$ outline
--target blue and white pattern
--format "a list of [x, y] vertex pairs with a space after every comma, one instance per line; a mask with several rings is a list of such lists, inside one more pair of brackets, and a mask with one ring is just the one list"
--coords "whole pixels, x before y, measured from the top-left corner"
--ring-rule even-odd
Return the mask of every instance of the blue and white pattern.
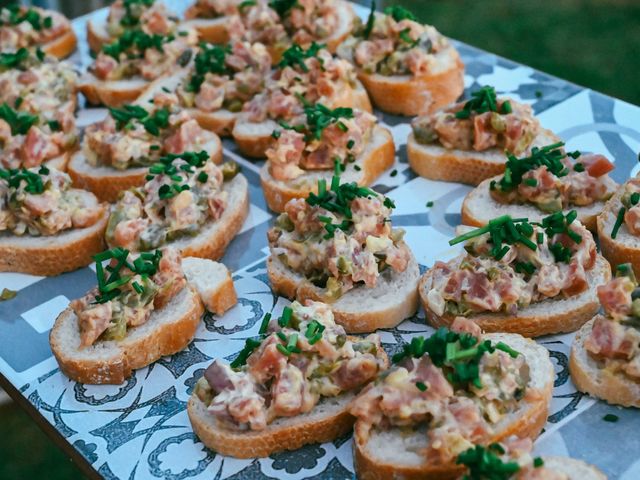
[[[268, 212], [259, 186], [258, 171], [262, 162], [249, 162], [238, 155], [231, 141], [224, 141], [226, 156], [238, 160], [251, 184], [251, 212], [241, 232], [231, 244], [223, 260], [232, 272], [240, 303], [222, 317], [206, 315], [190, 347], [139, 371], [122, 386], [94, 386], [77, 384], [61, 374], [48, 346], [48, 334], [57, 314], [94, 284], [94, 270], [87, 268], [52, 279], [19, 274], [0, 274], [0, 286], [18, 290], [16, 298], [0, 303], [0, 372], [86, 461], [104, 478], [175, 479], [354, 478], [350, 436], [257, 460], [239, 460], [210, 453], [191, 431], [185, 405], [198, 378], [214, 358], [232, 359], [248, 337], [256, 335], [261, 317], [267, 312], [278, 314], [288, 302], [271, 293], [265, 269], [267, 250], [266, 233], [274, 217]], [[639, 108], [568, 83], [463, 44], [457, 44], [466, 65], [465, 85], [468, 89], [491, 83], [500, 92], [531, 104], [543, 125], [557, 132], [572, 149], [600, 152], [617, 162], [613, 176], [618, 182], [637, 172], [637, 153], [640, 149]], [[640, 418], [636, 411], [616, 411], [623, 421], [613, 425], [600, 420], [611, 408], [576, 391], [568, 376], [568, 354], [573, 334], [539, 339], [549, 350], [556, 368], [557, 377], [548, 425], [537, 445], [538, 453], [566, 454], [596, 463], [612, 478], [633, 479], [640, 475], [640, 445], [637, 434]], [[459, 220], [460, 203], [470, 187], [417, 178], [407, 165], [406, 140], [410, 128], [406, 118], [378, 114], [382, 122], [392, 130], [398, 153], [395, 166], [379, 179], [374, 187], [394, 199], [397, 206], [392, 222], [407, 231], [406, 238], [424, 270], [437, 259], [448, 259], [460, 251], [446, 244]], [[385, 348], [391, 352], [415, 335], [431, 333], [421, 313], [403, 322], [399, 327], [380, 331]], [[104, 110], [82, 110], [79, 123], [85, 125], [103, 116]], [[83, 46], [85, 17], [74, 21], [74, 27]], [[624, 438], [626, 455], [621, 455], [612, 447], [619, 438]], [[85, 49], [74, 57], [80, 67], [89, 60]]]

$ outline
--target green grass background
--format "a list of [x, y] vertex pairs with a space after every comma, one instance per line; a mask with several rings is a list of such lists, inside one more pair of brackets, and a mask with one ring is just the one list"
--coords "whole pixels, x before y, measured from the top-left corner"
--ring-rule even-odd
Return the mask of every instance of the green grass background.
[[[378, 2], [378, 8], [392, 4], [400, 4], [413, 10], [422, 21], [433, 24], [446, 35], [573, 82], [640, 105], [640, 0], [626, 0], [401, 0], [397, 1]], [[82, 478], [80, 472], [66, 457], [16, 405], [0, 406], [0, 436], [3, 446], [0, 450], [0, 479], [44, 478], [52, 480]]]

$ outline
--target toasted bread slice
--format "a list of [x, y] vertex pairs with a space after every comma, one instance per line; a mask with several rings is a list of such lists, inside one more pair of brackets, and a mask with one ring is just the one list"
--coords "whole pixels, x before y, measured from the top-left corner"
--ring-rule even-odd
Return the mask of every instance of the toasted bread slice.
[[229, 16], [222, 16], [214, 18], [189, 18], [184, 21], [182, 25], [196, 30], [199, 38], [202, 41], [214, 44], [220, 44], [227, 43], [230, 39], [227, 27], [229, 20]]
[[375, 288], [357, 287], [349, 291], [336, 300], [329, 298], [325, 290], [314, 285], [301, 275], [290, 270], [278, 259], [271, 256], [267, 262], [267, 272], [273, 291], [280, 295], [303, 302], [308, 299], [330, 303], [336, 322], [343, 326], [348, 333], [361, 333], [372, 332], [380, 328], [394, 327], [417, 311], [418, 303], [417, 286], [420, 274], [417, 262], [412, 254], [408, 267], [404, 272], [398, 273], [388, 269], [379, 276]]
[[[395, 157], [395, 148], [392, 135], [387, 129], [377, 125], [374, 130], [371, 141], [354, 163], [348, 164], [346, 169], [341, 176], [342, 182], [356, 182], [362, 186], [371, 185], [376, 178], [393, 165]], [[267, 204], [272, 211], [283, 212], [286, 204], [289, 200], [296, 198], [306, 198], [310, 192], [317, 192], [318, 180], [325, 178], [329, 184], [333, 175], [333, 170], [310, 170], [294, 180], [284, 181], [274, 179], [269, 172], [269, 162], [266, 162], [260, 170], [261, 183]], [[361, 169], [358, 171], [353, 167], [357, 165]]]
[[92, 74], [88, 72], [79, 79], [77, 84], [77, 88], [86, 98], [89, 103], [95, 105], [103, 105], [107, 107], [119, 107], [134, 102], [145, 90], [148, 86], [149, 82], [141, 77], [135, 77], [130, 79], [116, 80], [100, 80]]
[[219, 219], [205, 223], [198, 234], [194, 237], [188, 236], [181, 237], [167, 244], [172, 247], [178, 249], [183, 257], [195, 257], [212, 259], [216, 260], [222, 257], [228, 245], [241, 228], [248, 214], [249, 208], [249, 196], [247, 179], [243, 175], [239, 174], [231, 180], [223, 184], [223, 189], [228, 193], [227, 206]]
[[[239, 458], [257, 458], [266, 457], [277, 452], [298, 449], [307, 444], [329, 442], [347, 433], [352, 429], [355, 419], [349, 412], [351, 404], [355, 397], [355, 392], [345, 392], [335, 397], [324, 397], [310, 412], [292, 417], [281, 417], [269, 424], [265, 430], [259, 431], [246, 430], [242, 431], [227, 428], [208, 412], [205, 404], [193, 393], [187, 405], [187, 412], [195, 433], [207, 447], [221, 454]], [[385, 352], [381, 351], [379, 355], [384, 362], [384, 369], [388, 368], [389, 360]]]
[[618, 213], [623, 206], [621, 202], [621, 198], [624, 191], [624, 186], [621, 186], [613, 196], [607, 203], [597, 219], [597, 231], [601, 250], [603, 255], [614, 267], [620, 264], [627, 263], [631, 263], [635, 272], [636, 276], [640, 277], [640, 237], [633, 235], [624, 223], [620, 227], [614, 240], [611, 236]]
[[[506, 158], [503, 150], [493, 148], [483, 152], [454, 150], [445, 148], [436, 144], [430, 145], [421, 144], [416, 141], [413, 133], [410, 133], [407, 144], [407, 153], [411, 168], [419, 175], [429, 179], [463, 183], [473, 185], [477, 185], [484, 180], [503, 173], [505, 168]], [[542, 129], [527, 151], [534, 146], [541, 147], [559, 141], [558, 137], [549, 130]]]
[[28, 235], [18, 236], [4, 233], [0, 233], [0, 271], [20, 272], [34, 275], [51, 276], [75, 270], [93, 263], [92, 256], [104, 250], [104, 236], [109, 214], [108, 206], [104, 204], [102, 215], [96, 223], [89, 227], [78, 229], [70, 229], [53, 236], [42, 236], [36, 237]]
[[[198, 121], [199, 125], [204, 129], [212, 131], [221, 136], [230, 136], [234, 125], [240, 114], [239, 112], [234, 112], [224, 109], [208, 112], [195, 108], [186, 108], [185, 110], [194, 118]], [[136, 103], [144, 106], [148, 104], [158, 92], [164, 91], [175, 92], [182, 83], [186, 82], [191, 71], [189, 67], [178, 70], [175, 74], [161, 77], [149, 83], [143, 93], [137, 98]]]
[[[514, 315], [503, 313], [481, 313], [468, 318], [480, 326], [483, 331], [490, 332], [502, 332], [517, 333], [526, 337], [536, 337], [544, 335], [575, 331], [595, 315], [600, 306], [596, 292], [596, 288], [610, 280], [611, 276], [611, 268], [608, 262], [602, 256], [598, 254], [594, 267], [587, 272], [588, 289], [579, 294], [565, 298], [561, 296], [533, 303], [526, 307], [521, 309]], [[450, 326], [456, 317], [450, 314], [438, 315], [429, 307], [427, 300], [428, 288], [431, 283], [431, 269], [425, 273], [420, 282], [418, 291], [429, 322], [435, 327]]]
[[577, 459], [565, 457], [547, 457], [543, 457], [544, 465], [546, 467], [553, 471], [566, 474], [570, 480], [607, 480], [607, 476], [596, 467], [585, 462]]
[[152, 312], [150, 319], [143, 325], [129, 329], [125, 338], [120, 341], [98, 341], [90, 347], [81, 348], [78, 319], [74, 311], [70, 308], [65, 309], [58, 317], [50, 334], [50, 346], [62, 372], [71, 379], [81, 383], [98, 384], [120, 384], [130, 377], [133, 370], [147, 366], [164, 356], [173, 354], [185, 348], [191, 341], [200, 323], [204, 308], [201, 300], [195, 289], [189, 285], [180, 292], [162, 309]]
[[577, 389], [612, 404], [628, 407], [640, 407], [640, 384], [623, 373], [605, 369], [605, 363], [589, 355], [584, 344], [591, 333], [595, 319], [583, 325], [576, 334], [572, 345], [569, 364], [571, 378]]
[[223, 264], [213, 261], [200, 258], [187, 257], [182, 259], [182, 266], [185, 276], [190, 284], [195, 288], [203, 302], [207, 310], [218, 315], [222, 314], [237, 304], [237, 294], [229, 271]]
[[[262, 122], [252, 122], [248, 120], [246, 113], [240, 113], [232, 130], [232, 135], [240, 151], [246, 156], [253, 158], [263, 158], [267, 149], [273, 140], [271, 136], [273, 131], [280, 127], [274, 120], [268, 119]], [[367, 92], [358, 80], [354, 89], [345, 89], [340, 92], [340, 96], [335, 99], [332, 103], [332, 108], [343, 107], [358, 109], [372, 113], [372, 107]]]
[[422, 75], [383, 75], [376, 73], [370, 74], [358, 69], [358, 77], [364, 85], [376, 107], [385, 112], [398, 115], [413, 116], [432, 112], [457, 100], [464, 91], [464, 66], [457, 51], [453, 46], [449, 46], [436, 54], [436, 58], [431, 73]]
[[[499, 175], [483, 181], [473, 190], [467, 194], [462, 205], [462, 224], [480, 227], [485, 225], [492, 219], [507, 214], [515, 218], [527, 218], [531, 221], [540, 221], [549, 214], [530, 204], [503, 204], [496, 201], [490, 195], [490, 181], [498, 181], [503, 176]], [[578, 212], [578, 219], [588, 230], [596, 231], [596, 217], [604, 208], [606, 201], [599, 201], [587, 206], [569, 206], [568, 209]], [[618, 185], [608, 177], [607, 186], [608, 191], [613, 193]]]
[[77, 38], [73, 30], [69, 28], [65, 33], [45, 44], [40, 47], [46, 53], [59, 59], [63, 59], [69, 56], [76, 50], [77, 44]]
[[95, 52], [99, 52], [105, 44], [111, 43], [112, 39], [107, 30], [106, 25], [106, 21], [98, 22], [92, 19], [88, 19], [86, 25], [87, 41], [90, 51]]
[[[67, 171], [76, 187], [85, 189], [94, 193], [100, 201], [106, 201], [112, 203], [116, 201], [120, 192], [143, 184], [148, 171], [148, 167], [142, 167], [120, 170], [107, 166], [93, 166], [87, 161], [86, 157], [82, 151], [78, 151], [71, 158], [67, 165]], [[207, 151], [214, 163], [219, 164], [222, 160], [222, 148], [220, 139], [213, 132], [208, 132], [209, 139], [201, 149]]]
[[[429, 445], [425, 427], [409, 431], [407, 429], [393, 428], [387, 430], [373, 429], [368, 438], [365, 432], [356, 421], [354, 440], [354, 463], [357, 477], [362, 480], [385, 480], [393, 478], [406, 480], [431, 479], [457, 479], [464, 471], [464, 467], [453, 463], [445, 464], [431, 464], [427, 462], [422, 452]], [[517, 335], [497, 333], [484, 336], [494, 342], [502, 341], [524, 355], [530, 368], [530, 388], [534, 388], [541, 393], [527, 400], [523, 400], [520, 409], [504, 417], [495, 427], [493, 433], [486, 443], [498, 442], [513, 435], [534, 439], [539, 435], [547, 420], [549, 404], [551, 400], [555, 373], [547, 350], [533, 341]]]

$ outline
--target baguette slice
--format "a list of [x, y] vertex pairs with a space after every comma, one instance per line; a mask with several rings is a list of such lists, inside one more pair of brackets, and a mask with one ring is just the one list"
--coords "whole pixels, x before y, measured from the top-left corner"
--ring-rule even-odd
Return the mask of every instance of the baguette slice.
[[109, 34], [106, 27], [106, 21], [97, 22], [92, 19], [88, 19], [86, 24], [87, 34], [87, 42], [91, 52], [99, 52], [105, 44], [110, 44], [113, 40]]
[[188, 285], [170, 301], [170, 303], [160, 310], [152, 312], [150, 319], [143, 325], [129, 329], [125, 338], [120, 341], [98, 341], [94, 345], [80, 349], [80, 336], [77, 316], [71, 308], [65, 309], [58, 317], [50, 334], [50, 346], [62, 372], [71, 379], [81, 383], [98, 384], [121, 384], [131, 375], [133, 370], [147, 366], [164, 356], [173, 354], [185, 348], [192, 341], [204, 311], [201, 299], [194, 288]]
[[[207, 112], [196, 108], [184, 108], [199, 124], [204, 129], [212, 131], [221, 136], [230, 136], [234, 125], [240, 114], [239, 112], [232, 112], [226, 109], [222, 109], [211, 112]], [[191, 67], [179, 69], [175, 74], [161, 77], [149, 83], [144, 91], [138, 98], [136, 102], [141, 105], [147, 105], [154, 97], [159, 92], [164, 91], [175, 92], [182, 83], [186, 82], [194, 64], [190, 63]]]
[[195, 237], [185, 236], [169, 243], [168, 245], [178, 249], [183, 257], [195, 257], [212, 259], [216, 260], [222, 257], [228, 245], [241, 228], [249, 213], [249, 193], [247, 180], [243, 175], [239, 174], [230, 181], [224, 183], [223, 188], [228, 193], [227, 206], [218, 220], [206, 223]]
[[[419, 175], [428, 179], [463, 183], [476, 186], [484, 180], [500, 174], [504, 172], [506, 161], [504, 151], [494, 148], [482, 152], [453, 150], [437, 145], [424, 145], [417, 142], [412, 132], [407, 141], [407, 154], [411, 168]], [[541, 147], [559, 141], [558, 137], [549, 130], [543, 129], [533, 141], [527, 152], [534, 146]]]
[[[346, 171], [342, 173], [341, 177], [344, 182], [356, 182], [362, 186], [371, 185], [382, 173], [393, 165], [395, 157], [395, 148], [392, 135], [387, 129], [377, 125], [373, 132], [372, 138], [366, 148], [353, 164], [347, 164]], [[275, 212], [283, 212], [287, 202], [295, 198], [307, 198], [310, 192], [317, 192], [318, 180], [325, 179], [329, 185], [334, 174], [333, 170], [310, 170], [294, 180], [284, 181], [274, 179], [269, 172], [269, 162], [266, 162], [260, 170], [260, 180], [268, 207]], [[355, 170], [354, 165], [360, 166], [360, 171]]]
[[182, 259], [182, 266], [185, 276], [190, 284], [195, 288], [203, 302], [207, 310], [218, 315], [222, 314], [237, 304], [237, 294], [229, 271], [223, 264], [202, 258], [187, 257]]
[[104, 250], [104, 236], [109, 214], [108, 206], [104, 204], [101, 218], [92, 226], [80, 229], [70, 229], [53, 236], [45, 236], [35, 237], [27, 235], [19, 236], [0, 233], [0, 271], [20, 272], [34, 275], [51, 276], [75, 270], [93, 263], [92, 256]]
[[640, 407], [640, 384], [630, 379], [625, 374], [604, 369], [605, 363], [594, 358], [588, 354], [584, 344], [591, 333], [595, 318], [582, 326], [582, 328], [577, 332], [572, 345], [569, 364], [571, 378], [577, 389], [612, 404], [628, 407]]
[[[95, 167], [90, 164], [82, 151], [78, 151], [71, 158], [67, 166], [67, 171], [76, 187], [91, 191], [97, 196], [100, 201], [106, 201], [112, 203], [116, 201], [120, 192], [143, 184], [148, 171], [148, 167], [141, 167], [119, 170], [109, 166], [99, 166]], [[208, 132], [208, 139], [201, 149], [207, 151], [214, 163], [220, 164], [222, 160], [222, 147], [220, 139], [213, 132]]]
[[[239, 458], [262, 458], [281, 451], [298, 449], [307, 444], [329, 442], [351, 431], [355, 419], [350, 413], [350, 406], [355, 397], [355, 392], [345, 392], [335, 397], [324, 397], [310, 412], [293, 417], [281, 417], [269, 424], [264, 431], [238, 431], [227, 428], [208, 412], [206, 405], [193, 393], [190, 398], [187, 407], [188, 415], [194, 431], [198, 437], [208, 448], [221, 454]], [[384, 362], [384, 369], [388, 368], [389, 360], [385, 352], [378, 352]]]
[[464, 91], [464, 66], [457, 51], [453, 46], [449, 46], [436, 54], [431, 73], [417, 76], [411, 75], [384, 75], [376, 73], [370, 74], [358, 69], [358, 77], [364, 85], [376, 107], [385, 112], [398, 115], [413, 116], [432, 112], [457, 100]]
[[[467, 194], [462, 205], [462, 224], [480, 227], [485, 225], [492, 219], [507, 214], [515, 218], [527, 218], [531, 221], [540, 221], [549, 214], [542, 211], [532, 204], [503, 204], [496, 201], [490, 195], [490, 181], [498, 181], [503, 176], [499, 175], [483, 181], [474, 189]], [[606, 201], [599, 201], [587, 206], [569, 206], [568, 209], [577, 211], [579, 220], [588, 230], [596, 231], [596, 216], [603, 211]], [[608, 177], [607, 190], [613, 194], [618, 184]]]
[[222, 44], [227, 43], [230, 39], [227, 27], [230, 20], [230, 16], [222, 16], [214, 18], [189, 18], [184, 21], [182, 25], [196, 30], [199, 38], [202, 41], [214, 44]]
[[[240, 151], [246, 156], [253, 158], [263, 158], [267, 149], [270, 145], [272, 141], [272, 132], [279, 127], [278, 123], [274, 120], [268, 119], [262, 122], [252, 122], [248, 120], [246, 113], [240, 113], [237, 118], [232, 130], [232, 135]], [[354, 89], [350, 89], [346, 88], [340, 92], [340, 96], [334, 99], [332, 102], [332, 108], [343, 107], [363, 110], [372, 113], [372, 107], [367, 92], [361, 83], [358, 81]]]
[[556, 472], [567, 474], [569, 480], [607, 480], [607, 476], [596, 467], [585, 462], [574, 458], [551, 456], [553, 457], [543, 457], [544, 462], [544, 466]]
[[[526, 307], [521, 309], [514, 315], [503, 313], [484, 313], [475, 315], [469, 318], [479, 325], [484, 332], [502, 332], [517, 333], [526, 337], [537, 337], [543, 335], [575, 331], [596, 314], [600, 306], [596, 291], [597, 287], [609, 281], [611, 277], [611, 268], [608, 262], [602, 256], [598, 255], [594, 267], [587, 272], [588, 289], [582, 293], [567, 298], [559, 297], [533, 303]], [[431, 284], [431, 269], [421, 278], [418, 291], [429, 322], [435, 327], [450, 326], [455, 319], [455, 315], [447, 314], [440, 316], [430, 309], [427, 300], [427, 286]]]
[[[441, 465], [428, 464], [421, 451], [429, 445], [425, 427], [411, 432], [397, 428], [386, 430], [373, 429], [367, 439], [364, 430], [359, 428], [356, 421], [353, 447], [354, 453], [354, 463], [357, 477], [362, 480], [375, 480], [398, 479], [406, 480], [431, 479], [458, 479], [463, 473], [465, 468], [453, 463]], [[498, 442], [513, 435], [535, 439], [539, 434], [546, 423], [555, 377], [554, 369], [547, 350], [533, 341], [514, 334], [495, 333], [482, 336], [494, 342], [504, 342], [525, 356], [530, 369], [530, 387], [538, 389], [541, 393], [528, 401], [523, 401], [521, 408], [502, 419], [496, 426], [493, 434], [485, 443]]]
[[348, 333], [361, 333], [372, 332], [380, 328], [394, 327], [417, 311], [418, 303], [417, 286], [420, 274], [417, 262], [412, 255], [407, 269], [403, 273], [387, 272], [380, 275], [375, 288], [357, 287], [349, 291], [336, 300], [327, 297], [325, 289], [317, 287], [300, 275], [290, 270], [278, 259], [271, 256], [267, 262], [267, 272], [273, 291], [280, 295], [303, 302], [308, 299], [330, 303], [336, 322], [343, 326]]
[[66, 58], [76, 50], [77, 44], [77, 38], [73, 30], [71, 28], [65, 32], [65, 33], [41, 46], [41, 49], [46, 53], [60, 59]]
[[633, 235], [624, 223], [620, 227], [614, 240], [611, 236], [616, 220], [617, 214], [622, 207], [621, 198], [624, 191], [624, 186], [623, 184], [607, 203], [597, 219], [597, 231], [602, 253], [609, 261], [611, 265], [616, 266], [623, 263], [631, 263], [633, 267], [635, 274], [640, 277], [640, 237]]
[[103, 105], [107, 107], [120, 107], [127, 104], [133, 103], [145, 90], [150, 83], [141, 77], [119, 80], [100, 80], [88, 71], [78, 80], [77, 87], [80, 92], [84, 95], [89, 103], [95, 105]]

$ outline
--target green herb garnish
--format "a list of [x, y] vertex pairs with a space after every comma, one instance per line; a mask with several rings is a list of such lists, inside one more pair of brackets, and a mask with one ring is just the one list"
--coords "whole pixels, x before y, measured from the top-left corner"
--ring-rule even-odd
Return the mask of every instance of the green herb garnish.
[[489, 86], [485, 86], [471, 94], [472, 98], [464, 104], [462, 109], [455, 113], [455, 117], [459, 119], [468, 119], [473, 111], [474, 112], [479, 114], [487, 112], [495, 112], [504, 114], [511, 113], [511, 107], [510, 103], [505, 109], [504, 102], [500, 112], [498, 112], [497, 99], [494, 87]]
[[133, 122], [137, 121], [142, 124], [147, 132], [155, 136], [159, 136], [160, 130], [169, 127], [169, 110], [165, 107], [156, 110], [152, 113], [150, 113], [142, 107], [137, 105], [126, 105], [121, 108], [109, 108], [109, 112], [116, 122], [116, 129], [121, 130], [124, 128], [128, 129], [133, 127]]
[[212, 73], [218, 75], [227, 75], [232, 73], [225, 62], [226, 55], [232, 51], [230, 45], [213, 45], [204, 43], [200, 43], [200, 49], [196, 55], [194, 62], [195, 70], [185, 88], [186, 91], [196, 93], [200, 91], [201, 86], [205, 79], [206, 73]]
[[142, 53], [151, 48], [154, 48], [159, 51], [163, 52], [163, 44], [171, 41], [175, 38], [172, 34], [166, 36], [155, 34], [150, 35], [139, 29], [134, 29], [126, 31], [112, 43], [103, 46], [102, 51], [106, 54], [119, 61], [121, 54], [135, 49]]
[[124, 0], [123, 5], [125, 9], [125, 13], [120, 21], [120, 24], [126, 27], [131, 27], [139, 24], [140, 20], [140, 17], [143, 12], [145, 7], [149, 7], [153, 5], [154, 0]]
[[29, 51], [25, 48], [21, 48], [14, 52], [6, 52], [0, 53], [0, 67], [8, 68], [15, 68], [21, 66], [22, 63], [29, 58]]
[[230, 364], [231, 368], [236, 369], [246, 364], [248, 357], [262, 344], [262, 339], [248, 338], [245, 342], [243, 349], [239, 352], [238, 356]]
[[270, 8], [276, 11], [280, 17], [284, 17], [295, 7], [299, 7], [298, 0], [271, 0], [268, 4]]
[[603, 416], [603, 420], [607, 422], [614, 423], [618, 422], [619, 418], [617, 415], [613, 414], [607, 414]]
[[373, 29], [375, 22], [375, 16], [376, 4], [375, 0], [372, 3], [370, 12], [366, 22], [365, 27], [363, 31], [363, 36], [366, 40], [367, 39], [369, 38]]
[[461, 453], [458, 457], [456, 463], [466, 465], [470, 472], [463, 477], [464, 480], [483, 480], [487, 479], [496, 480], [508, 480], [521, 469], [517, 462], [503, 462], [499, 455], [505, 454], [505, 450], [498, 444], [494, 443], [486, 447], [477, 445]]
[[626, 211], [625, 207], [621, 207], [618, 211], [614, 225], [614, 226], [611, 233], [611, 238], [614, 239], [617, 237], [618, 232], [620, 228], [624, 222], [624, 218]]
[[406, 20], [417, 21], [417, 19], [413, 13], [405, 8], [401, 6], [397, 5], [393, 5], [385, 8], [384, 11], [385, 14], [390, 16], [397, 22], [401, 22], [399, 21]]
[[0, 179], [5, 180], [10, 188], [19, 189], [22, 182], [26, 184], [24, 189], [27, 193], [34, 194], [40, 194], [44, 192], [44, 183], [42, 177], [43, 175], [47, 175], [49, 171], [47, 167], [42, 166], [38, 172], [36, 173], [24, 168], [20, 169], [4, 169], [0, 168]]
[[5, 102], [0, 107], [0, 118], [6, 121], [9, 125], [11, 129], [12, 135], [25, 135], [33, 125], [37, 124], [39, 120], [39, 116], [29, 114], [24, 112], [20, 112], [13, 109]]
[[305, 50], [299, 44], [294, 44], [282, 53], [282, 58], [278, 64], [279, 69], [287, 67], [298, 68], [304, 72], [309, 72], [308, 68], [305, 63], [306, 59], [317, 57], [320, 50], [326, 47], [325, 46], [314, 42]]
[[330, 125], [340, 122], [340, 119], [350, 119], [354, 117], [353, 109], [344, 107], [339, 107], [335, 109], [331, 109], [319, 103], [313, 104], [308, 104], [304, 98], [299, 97], [304, 106], [304, 110], [306, 117], [306, 124], [291, 125], [283, 121], [278, 122], [283, 129], [293, 130], [299, 133], [304, 133], [305, 137], [305, 142], [309, 142], [313, 140], [320, 140], [323, 130]]

